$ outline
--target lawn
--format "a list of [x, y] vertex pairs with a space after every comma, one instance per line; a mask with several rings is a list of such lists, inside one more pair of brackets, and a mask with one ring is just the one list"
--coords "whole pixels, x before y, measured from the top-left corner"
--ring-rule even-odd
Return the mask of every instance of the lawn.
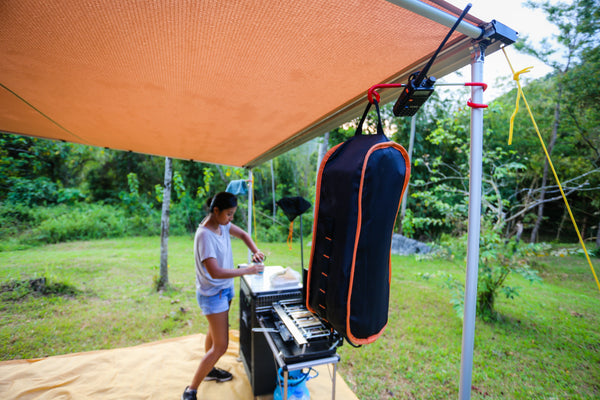
[[[206, 323], [196, 304], [191, 236], [169, 238], [169, 278], [172, 288], [158, 294], [153, 288], [159, 265], [159, 237], [134, 238], [65, 243], [17, 251], [0, 252], [0, 283], [2, 287], [0, 309], [0, 359], [5, 360], [43, 357], [68, 353], [121, 347], [206, 331]], [[513, 300], [499, 298], [496, 304], [502, 318], [492, 324], [477, 320], [473, 369], [472, 399], [600, 399], [600, 294], [585, 259], [577, 254], [563, 257], [543, 256], [534, 262], [544, 282], [531, 285], [520, 277], [510, 277], [511, 284], [521, 287], [521, 295]], [[384, 335], [373, 344], [356, 349], [346, 344], [340, 348], [340, 373], [360, 399], [438, 399], [457, 398], [460, 372], [462, 324], [450, 304], [451, 294], [437, 279], [422, 280], [420, 273], [435, 274], [442, 271], [464, 280], [464, 261], [434, 260], [420, 261], [413, 257], [394, 256], [389, 322]], [[289, 266], [300, 270], [299, 243], [291, 251], [282, 244], [260, 244], [267, 255], [267, 264]], [[56, 291], [65, 295], [25, 295], [26, 291], [8, 290], [8, 284], [45, 276], [49, 283], [60, 283]], [[233, 240], [235, 261], [246, 261], [246, 252], [240, 240]], [[233, 304], [230, 322], [233, 329], [238, 329], [238, 299]], [[308, 261], [310, 250], [307, 246], [303, 258]], [[595, 260], [596, 272], [600, 270], [599, 263]]]

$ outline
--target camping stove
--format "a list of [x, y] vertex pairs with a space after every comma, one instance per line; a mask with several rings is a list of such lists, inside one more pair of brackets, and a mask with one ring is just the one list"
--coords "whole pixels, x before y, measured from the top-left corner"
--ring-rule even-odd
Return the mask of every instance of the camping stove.
[[341, 342], [339, 335], [314, 314], [308, 311], [301, 299], [283, 300], [273, 303], [272, 312], [259, 315], [258, 320], [261, 330], [268, 334], [278, 351], [276, 355], [286, 364], [305, 362], [316, 359], [330, 357], [336, 353], [336, 349]]
[[283, 287], [272, 287], [270, 277], [282, 270], [281, 267], [267, 267], [262, 275], [243, 275], [240, 284], [240, 354], [253, 390], [254, 396], [273, 393], [277, 383], [277, 368], [284, 366], [301, 365], [305, 368], [321, 364], [323, 360], [340, 359], [336, 354], [336, 349], [342, 342], [339, 334], [306, 308], [303, 303], [300, 283]]

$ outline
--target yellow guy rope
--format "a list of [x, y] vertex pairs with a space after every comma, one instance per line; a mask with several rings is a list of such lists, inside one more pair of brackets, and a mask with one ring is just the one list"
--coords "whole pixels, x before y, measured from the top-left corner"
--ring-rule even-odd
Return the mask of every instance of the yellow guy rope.
[[600, 283], [596, 274], [592, 263], [572, 212], [552, 162], [549, 154], [547, 150], [540, 132], [522, 89], [520, 82], [520, 75], [529, 71], [533, 67], [529, 67], [515, 73], [512, 65], [503, 46], [502, 50], [510, 67], [513, 74], [513, 79], [517, 82], [518, 92], [516, 103], [516, 108], [511, 118], [510, 122], [509, 145], [512, 143], [513, 124], [519, 105], [519, 98], [522, 97], [540, 141], [542, 147], [552, 171], [573, 224], [591, 270], [599, 290], [600, 290]]

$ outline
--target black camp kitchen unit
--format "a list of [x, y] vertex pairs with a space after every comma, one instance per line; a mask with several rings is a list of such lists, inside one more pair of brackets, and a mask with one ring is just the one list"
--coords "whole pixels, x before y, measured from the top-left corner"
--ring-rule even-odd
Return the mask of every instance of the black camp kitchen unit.
[[254, 396], [272, 394], [276, 388], [278, 368], [282, 368], [285, 376], [290, 371], [326, 364], [334, 364], [332, 382], [333, 398], [335, 391], [336, 366], [339, 359], [336, 350], [342, 340], [336, 332], [323, 325], [321, 321], [306, 309], [302, 299], [302, 283], [275, 288], [271, 283], [271, 277], [282, 270], [282, 267], [266, 267], [263, 274], [241, 276], [240, 284], [240, 353]]

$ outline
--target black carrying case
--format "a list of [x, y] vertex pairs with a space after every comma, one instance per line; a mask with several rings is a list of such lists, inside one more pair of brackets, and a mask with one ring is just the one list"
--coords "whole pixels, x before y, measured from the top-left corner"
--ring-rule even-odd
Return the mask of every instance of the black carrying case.
[[307, 282], [307, 308], [324, 320], [354, 345], [371, 343], [379, 337], [387, 324], [390, 289], [391, 269], [390, 251], [392, 234], [402, 195], [407, 185], [410, 173], [410, 164], [406, 149], [384, 136], [378, 104], [375, 100], [378, 118], [377, 135], [363, 135], [362, 126], [370, 108], [369, 103], [358, 126], [355, 136], [329, 150], [321, 163], [318, 176], [311, 254]]

